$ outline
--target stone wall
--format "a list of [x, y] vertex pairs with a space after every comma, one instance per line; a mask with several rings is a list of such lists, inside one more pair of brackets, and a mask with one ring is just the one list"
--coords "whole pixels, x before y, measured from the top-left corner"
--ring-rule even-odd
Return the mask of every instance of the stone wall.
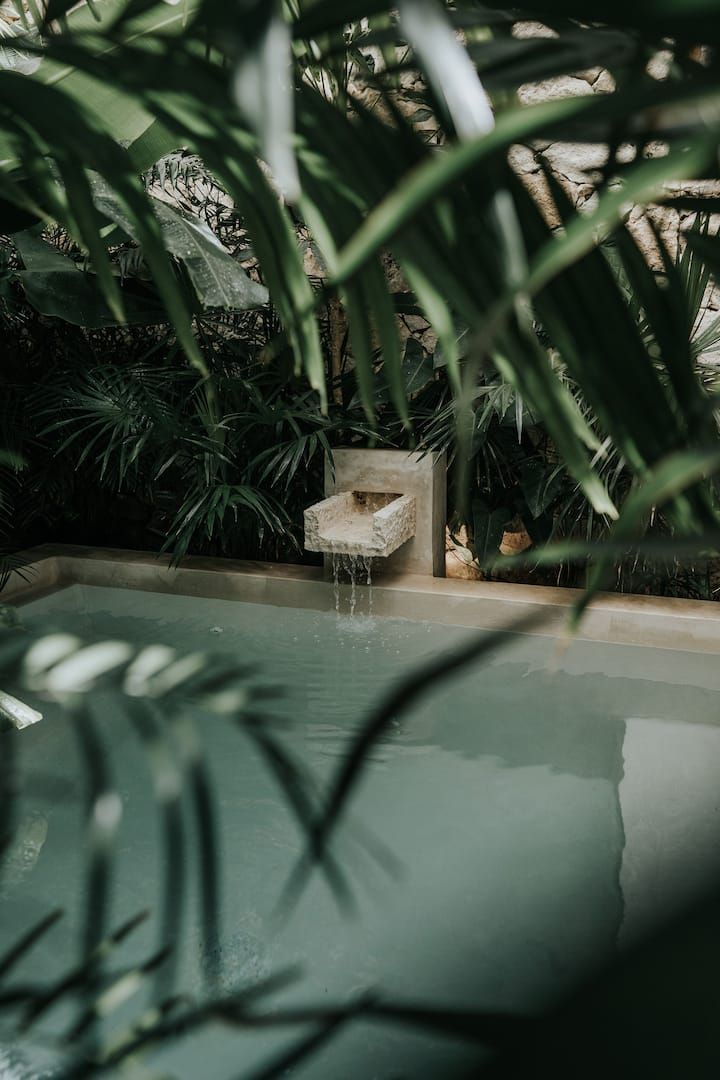
[[[600, 144], [537, 141], [532, 147], [513, 146], [510, 155], [511, 165], [531, 191], [551, 224], [558, 225], [557, 216], [537, 158], [540, 153], [578, 211], [590, 210], [596, 201], [596, 188], [608, 156], [608, 147]], [[676, 256], [682, 244], [682, 233], [692, 227], [696, 217], [695, 212], [682, 212], [670, 207], [658, 205], [648, 209], [628, 206], [627, 221], [652, 268], [660, 271], [662, 264], [652, 224], [670, 253]], [[569, 97], [612, 93], [615, 89], [615, 80], [608, 70], [596, 67], [519, 87], [519, 98], [523, 104], [534, 104]], [[424, 86], [423, 78], [416, 70], [404, 73], [397, 106], [410, 117], [417, 113]], [[436, 344], [436, 336], [422, 316], [409, 316], [401, 328], [402, 337], [415, 336], [431, 354]], [[711, 285], [706, 292], [696, 332], [700, 331], [717, 318], [720, 310], [720, 290]], [[557, 37], [556, 32], [537, 21], [518, 21], [512, 29], [516, 38]], [[669, 51], [659, 51], [648, 64], [648, 73], [660, 81], [668, 76], [672, 55]], [[720, 196], [720, 184], [697, 183], [673, 186], [677, 194]], [[382, 110], [375, 91], [360, 79], [351, 89], [366, 104]], [[393, 261], [386, 258], [386, 270], [395, 290], [403, 291], [407, 286]], [[431, 141], [437, 138], [437, 122], [431, 115], [414, 124]], [[619, 148], [618, 159], [622, 162], [632, 162], [636, 149], [629, 144]], [[659, 141], [646, 146], [645, 156], [659, 156], [665, 152], [665, 145]], [[364, 49], [378, 69], [383, 66], [384, 60], [379, 48]], [[720, 365], [719, 349], [703, 355], [703, 361], [714, 367]], [[711, 217], [711, 232], [720, 232], [720, 214]]]
[[[535, 142], [533, 149], [517, 146], [511, 152], [511, 164], [534, 195], [550, 223], [557, 224], [555, 211], [538, 162], [538, 153], [543, 157], [577, 209], [581, 211], [592, 208], [595, 201], [595, 185], [608, 158], [608, 148], [601, 144], [554, 142]], [[649, 217], [672, 256], [676, 255], [682, 244], [682, 233], [694, 225], [695, 212], [682, 212], [667, 206], [655, 206], [650, 208], [628, 207], [627, 221], [653, 269], [660, 269], [661, 263], [653, 231], [648, 222]], [[601, 67], [522, 86], [518, 95], [523, 103], [532, 104], [567, 97], [612, 93], [616, 87], [612, 75]], [[715, 318], [720, 307], [720, 291], [713, 285], [707, 289], [698, 329], [702, 329]], [[518, 22], [512, 32], [518, 38], [557, 36], [555, 32], [538, 22]], [[670, 185], [675, 192], [692, 195], [720, 195], [720, 185], [698, 182], [684, 185]], [[646, 69], [651, 76], [660, 80], [667, 76], [671, 59], [670, 52], [658, 52]], [[646, 156], [659, 156], [665, 152], [665, 145], [659, 141], [646, 147]], [[619, 161], [632, 161], [635, 153], [634, 147], [627, 145], [620, 148]], [[720, 226], [720, 217], [712, 216], [711, 229], [714, 233]]]

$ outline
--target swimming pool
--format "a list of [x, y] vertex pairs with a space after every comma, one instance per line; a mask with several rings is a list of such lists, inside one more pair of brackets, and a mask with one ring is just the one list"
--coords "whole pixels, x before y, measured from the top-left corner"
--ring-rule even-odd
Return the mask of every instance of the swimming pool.
[[[214, 780], [222, 849], [221, 924], [218, 957], [223, 988], [232, 989], [297, 965], [303, 977], [272, 997], [272, 1005], [343, 1002], [371, 988], [394, 1000], [528, 1013], [569, 988], [579, 974], [605, 961], [702, 884], [703, 874], [720, 865], [720, 810], [714, 784], [720, 772], [720, 669], [710, 653], [578, 640], [562, 653], [551, 635], [512, 635], [491, 657], [429, 694], [411, 714], [399, 718], [374, 751], [336, 848], [350, 874], [359, 911], [351, 920], [340, 912], [321, 876], [314, 876], [289, 920], [278, 927], [271, 914], [302, 848], [302, 834], [251, 740], [221, 718], [202, 715], [203, 740]], [[324, 783], [333, 775], [364, 715], [395, 678], [476, 631], [451, 624], [254, 603], [73, 584], [23, 606], [22, 620], [91, 637], [220, 650], [261, 669], [266, 684], [283, 688], [283, 697], [268, 699], [280, 739]], [[21, 827], [2, 886], [0, 947], [52, 907], [62, 906], [67, 914], [25, 961], [28, 978], [59, 971], [74, 957], [82, 930], [84, 845], [79, 753], [66, 717], [47, 705], [43, 721], [21, 733], [23, 784]], [[160, 825], [144, 754], [133, 731], [104, 702], [96, 713], [122, 803], [112, 902], [114, 924], [147, 907], [155, 913], [127, 943], [129, 961], [155, 947], [162, 878]], [[345, 1027], [308, 1063], [289, 1075], [318, 1078], [438, 1077], [468, 1053], [462, 1042], [360, 1019]], [[297, 1038], [300, 1030], [238, 1032], [215, 1026], [148, 1060], [178, 1077], [240, 1078]], [[176, 984], [200, 996], [208, 959], [203, 937], [191, 847], [186, 868], [191, 901], [183, 915], [185, 943]], [[9, 1044], [0, 1071], [3, 1080], [37, 1077], [42, 1050]], [[401, 875], [391, 875], [356, 839], [362, 828], [400, 859]]]

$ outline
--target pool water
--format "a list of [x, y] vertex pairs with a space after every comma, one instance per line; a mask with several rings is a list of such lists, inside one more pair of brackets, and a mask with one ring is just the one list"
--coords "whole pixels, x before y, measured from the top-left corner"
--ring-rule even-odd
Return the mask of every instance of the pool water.
[[[560, 655], [552, 638], [509, 634], [503, 648], [433, 691], [410, 714], [401, 716], [375, 748], [334, 849], [353, 883], [357, 914], [343, 915], [321, 876], [314, 875], [290, 918], [278, 925], [273, 911], [302, 848], [302, 832], [250, 739], [225, 718], [198, 716], [214, 786], [222, 859], [220, 946], [210, 958], [201, 928], [196, 841], [188, 816], [185, 870], [188, 893], [176, 985], [201, 999], [209, 960], [219, 962], [222, 989], [232, 991], [298, 964], [303, 976], [268, 1000], [267, 1007], [341, 1004], [371, 988], [390, 1000], [496, 1011], [531, 1012], [566, 991], [580, 975], [609, 959], [702, 885], [707, 871], [720, 869], [720, 712], [720, 669], [711, 655], [577, 641]], [[228, 651], [241, 662], [259, 665], [264, 682], [284, 690], [270, 705], [279, 738], [323, 783], [329, 781], [365, 715], [398, 676], [476, 631], [424, 623], [74, 585], [22, 608], [24, 625], [66, 629], [86, 637]], [[34, 701], [46, 717], [19, 737], [23, 783], [19, 830], [0, 882], [0, 950], [57, 905], [67, 914], [23, 961], [22, 977], [50, 979], [74, 961], [83, 930], [84, 792], [79, 752], [69, 719], [52, 706]], [[145, 755], [132, 728], [109, 700], [94, 708], [123, 810], [115, 856], [111, 919], [115, 926], [145, 907], [155, 914], [123, 945], [122, 962], [133, 963], [157, 947], [163, 876], [162, 832]], [[390, 1080], [446, 1076], [469, 1052], [460, 1041], [369, 1021], [349, 1023], [310, 1060], [286, 1074], [316, 1080]], [[207, 1080], [245, 1077], [297, 1039], [307, 1027], [245, 1032], [215, 1025], [147, 1058], [155, 1074]], [[50, 1034], [66, 1018], [62, 1009], [50, 1014], [35, 1043], [8, 1041], [0, 1056], [1, 1080], [26, 1080], [53, 1073]], [[361, 829], [379, 839], [400, 860], [400, 876], [373, 858], [357, 839]], [[121, 1028], [133, 1014], [126, 1006], [109, 1025]]]

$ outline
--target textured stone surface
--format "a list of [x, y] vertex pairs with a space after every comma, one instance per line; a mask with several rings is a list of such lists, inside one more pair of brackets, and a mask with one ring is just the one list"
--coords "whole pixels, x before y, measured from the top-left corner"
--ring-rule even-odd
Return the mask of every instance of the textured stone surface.
[[413, 496], [415, 505], [415, 531], [413, 537], [388, 557], [377, 561], [373, 566], [373, 573], [400, 572], [444, 576], [444, 545], [446, 514], [446, 466], [444, 454], [425, 454], [396, 450], [369, 450], [342, 448], [334, 450], [332, 462], [326, 461], [325, 491], [328, 496], [345, 492], [394, 493]]
[[585, 79], [569, 76], [561, 76], [536, 83], [526, 84], [520, 87], [518, 93], [521, 103], [527, 105], [572, 97], [593, 95], [593, 89]]
[[[605, 145], [561, 142], [536, 142], [532, 146], [512, 147], [509, 162], [536, 200], [549, 225], [554, 229], [560, 225], [552, 198], [537, 161], [537, 154], [542, 153], [545, 162], [579, 211], [591, 211], [596, 201], [595, 186], [609, 154]], [[661, 272], [663, 263], [649, 217], [671, 255], [676, 256], [683, 246], [682, 235], [695, 223], [696, 213], [680, 213], [669, 207], [658, 205], [647, 210], [628, 206], [627, 224], [652, 269]], [[518, 97], [525, 104], [534, 104], [567, 97], [611, 93], [615, 88], [615, 81], [607, 70], [598, 67], [521, 86]], [[689, 184], [673, 184], [667, 186], [672, 194], [720, 196], [720, 187], [716, 182], [699, 181]], [[512, 34], [517, 38], [557, 37], [556, 32], [539, 22], [516, 22]], [[654, 54], [646, 70], [652, 78], [662, 81], [668, 77], [673, 55], [668, 49]], [[718, 288], [711, 284], [704, 298], [699, 321], [705, 320], [707, 311], [716, 311], [720, 305]], [[648, 145], [643, 152], [646, 157], [657, 157], [667, 152], [666, 144], [659, 141]], [[624, 164], [634, 160], [636, 152], [634, 145], [627, 144], [619, 149], [617, 157]], [[716, 232], [720, 226], [720, 218], [713, 215], [710, 221], [711, 232]]]
[[347, 491], [329, 497], [307, 509], [304, 516], [306, 550], [371, 557], [386, 558], [414, 536], [416, 524], [415, 500], [412, 495], [383, 494], [351, 491]]

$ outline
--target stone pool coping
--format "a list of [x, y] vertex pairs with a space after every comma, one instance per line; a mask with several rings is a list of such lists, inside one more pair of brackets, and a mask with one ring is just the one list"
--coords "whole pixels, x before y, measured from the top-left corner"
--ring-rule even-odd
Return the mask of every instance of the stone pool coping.
[[[323, 568], [189, 556], [173, 567], [170, 557], [136, 551], [61, 545], [44, 545], [21, 553], [26, 577], [15, 571], [0, 595], [0, 601], [19, 605], [72, 584], [113, 587], [331, 611], [335, 605], [333, 584], [325, 579]], [[541, 610], [545, 618], [525, 631], [562, 638], [571, 608], [580, 591], [542, 586], [458, 580], [400, 573], [381, 577], [372, 587], [372, 610], [375, 615], [398, 617], [449, 625], [493, 629], [511, 629], [516, 621]], [[634, 595], [598, 594], [576, 634], [579, 639], [720, 654], [720, 603]], [[367, 588], [357, 587], [357, 613], [367, 613]], [[348, 609], [350, 586], [341, 586], [343, 610]]]

